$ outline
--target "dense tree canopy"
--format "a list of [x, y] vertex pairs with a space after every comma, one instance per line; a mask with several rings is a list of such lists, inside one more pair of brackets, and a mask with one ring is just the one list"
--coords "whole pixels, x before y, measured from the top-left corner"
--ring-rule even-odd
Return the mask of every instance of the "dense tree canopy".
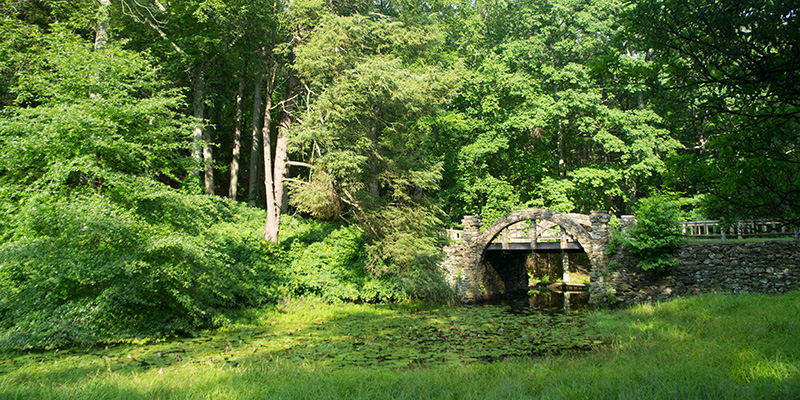
[[621, 1], [555, 1], [479, 4], [463, 11], [476, 30], [460, 54], [471, 64], [465, 72], [459, 91], [446, 111], [440, 114], [437, 124], [443, 139], [436, 153], [444, 157], [446, 169], [442, 200], [453, 220], [464, 214], [478, 214], [489, 220], [520, 207], [545, 207], [567, 212], [604, 208], [627, 213], [631, 204], [658, 183], [664, 170], [664, 159], [678, 144], [663, 127], [663, 123], [641, 91], [635, 78], [619, 76], [627, 73], [621, 67], [611, 70], [601, 62], [610, 56], [636, 63], [614, 40], [621, 28], [615, 17], [625, 9]]
[[794, 2], [753, 0], [736, 2], [714, 1], [693, 2], [671, 1], [640, 1], [626, 18], [631, 41], [651, 50], [653, 63], [651, 82], [662, 95], [658, 99], [665, 115], [671, 115], [673, 135], [682, 139], [692, 151], [674, 160], [681, 188], [710, 195], [706, 207], [711, 215], [731, 219], [753, 217], [781, 218], [796, 225], [800, 220], [800, 161], [797, 150], [800, 140], [800, 49], [797, 38], [800, 33], [800, 8]]

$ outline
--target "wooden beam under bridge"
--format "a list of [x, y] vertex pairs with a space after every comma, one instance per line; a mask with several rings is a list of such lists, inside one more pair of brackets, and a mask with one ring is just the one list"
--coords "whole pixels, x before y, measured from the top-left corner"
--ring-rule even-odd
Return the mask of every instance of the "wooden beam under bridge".
[[504, 245], [503, 243], [492, 243], [487, 247], [487, 251], [520, 251], [540, 253], [559, 253], [563, 251], [569, 253], [579, 253], [585, 251], [581, 245], [577, 242], [568, 242], [564, 245], [559, 242], [538, 242], [534, 247], [530, 242], [526, 243], [516, 243], [512, 242]]

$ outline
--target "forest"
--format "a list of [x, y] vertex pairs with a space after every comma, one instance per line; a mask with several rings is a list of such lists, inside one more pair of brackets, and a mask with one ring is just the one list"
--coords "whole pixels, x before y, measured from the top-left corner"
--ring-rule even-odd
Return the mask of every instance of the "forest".
[[438, 271], [440, 230], [458, 226], [464, 215], [477, 215], [490, 222], [515, 209], [538, 208], [579, 213], [602, 209], [618, 216], [635, 213], [639, 200], [661, 196], [679, 203], [684, 220], [766, 218], [800, 225], [800, 17], [797, 3], [772, 0], [508, 0], [0, 0], [0, 346], [46, 348], [127, 339], [184, 335], [230, 323], [232, 313], [288, 297], [315, 296], [327, 301], [376, 302], [409, 299], [448, 301], [447, 289]]

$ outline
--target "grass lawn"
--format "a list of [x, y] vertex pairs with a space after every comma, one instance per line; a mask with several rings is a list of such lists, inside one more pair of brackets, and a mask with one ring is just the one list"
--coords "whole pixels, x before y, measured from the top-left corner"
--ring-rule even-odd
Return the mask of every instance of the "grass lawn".
[[86, 349], [13, 352], [0, 353], [0, 399], [98, 399], [109, 398], [158, 399], [442, 399], [587, 398], [695, 399], [699, 398], [800, 399], [800, 291], [782, 295], [708, 295], [621, 310], [606, 310], [566, 316], [512, 314], [497, 306], [443, 307], [419, 303], [395, 305], [328, 305], [311, 301], [291, 301], [276, 309], [253, 311], [235, 326], [197, 337], [145, 344], [123, 344]]

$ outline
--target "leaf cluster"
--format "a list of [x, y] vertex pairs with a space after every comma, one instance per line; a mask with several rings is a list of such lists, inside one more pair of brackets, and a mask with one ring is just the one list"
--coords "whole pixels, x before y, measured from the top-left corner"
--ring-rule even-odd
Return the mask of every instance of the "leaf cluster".
[[682, 191], [708, 194], [704, 210], [710, 217], [731, 220], [742, 218], [774, 218], [796, 225], [800, 219], [796, 211], [800, 200], [797, 194], [800, 186], [797, 153], [800, 118], [800, 76], [800, 49], [795, 38], [800, 29], [797, 4], [791, 2], [751, 0], [734, 2], [718, 1], [689, 2], [687, 1], [639, 1], [623, 17], [626, 28], [625, 38], [652, 51], [646, 56], [652, 60], [648, 80], [657, 96], [661, 115], [670, 120], [672, 134], [681, 139], [687, 149], [671, 162], [672, 172], [669, 177], [672, 185]]
[[674, 265], [677, 260], [670, 256], [670, 252], [683, 241], [683, 237], [679, 230], [680, 210], [679, 204], [670, 198], [662, 195], [649, 197], [640, 199], [636, 205], [636, 224], [630, 228], [622, 242], [634, 256], [639, 257], [638, 267], [644, 270], [661, 269]]
[[281, 245], [283, 250], [280, 256], [280, 282], [282, 293], [291, 296], [310, 296], [320, 298], [327, 302], [351, 301], [356, 302], [371, 302], [388, 301], [404, 298], [405, 294], [391, 276], [376, 277], [366, 268], [367, 256], [365, 249], [366, 235], [353, 226], [309, 220], [295, 217], [284, 218], [282, 227], [284, 239]]

